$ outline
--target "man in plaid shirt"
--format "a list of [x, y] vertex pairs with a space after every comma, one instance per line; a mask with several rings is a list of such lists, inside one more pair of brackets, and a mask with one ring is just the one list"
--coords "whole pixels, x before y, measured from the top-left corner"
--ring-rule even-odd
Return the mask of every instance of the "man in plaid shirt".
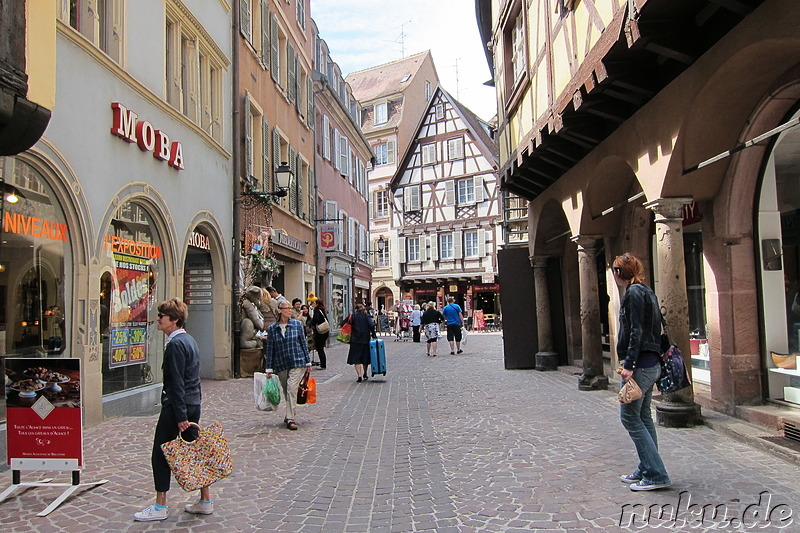
[[279, 320], [267, 328], [267, 341], [265, 350], [266, 368], [266, 378], [270, 378], [273, 372], [277, 374], [285, 395], [286, 415], [284, 421], [288, 429], [295, 431], [298, 427], [294, 420], [297, 397], [297, 392], [299, 383], [306, 371], [310, 371], [311, 361], [308, 349], [304, 327], [299, 320], [291, 318], [293, 309], [292, 305], [284, 299], [278, 303]]

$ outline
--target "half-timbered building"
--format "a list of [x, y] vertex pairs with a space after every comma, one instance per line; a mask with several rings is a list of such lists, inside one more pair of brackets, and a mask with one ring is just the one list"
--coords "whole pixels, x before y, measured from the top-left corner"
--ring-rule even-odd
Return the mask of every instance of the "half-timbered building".
[[800, 283], [800, 160], [797, 149], [800, 119], [800, 3], [792, 0], [540, 0], [476, 0], [478, 22], [493, 70], [498, 102], [498, 135], [501, 186], [529, 201], [529, 258], [520, 257], [515, 279], [534, 278], [535, 291], [524, 289], [527, 307], [534, 301], [538, 312], [524, 319], [524, 332], [533, 332], [533, 342], [520, 342], [515, 332], [504, 330], [506, 356], [519, 355], [516, 367], [533, 366], [536, 352], [557, 354], [559, 365], [581, 365], [580, 390], [605, 389], [614, 377], [617, 315], [622, 295], [614, 282], [611, 267], [616, 256], [631, 251], [646, 264], [646, 283], [654, 286], [674, 342], [680, 346], [694, 385], [672, 394], [657, 409], [660, 423], [685, 426], [697, 421], [700, 405], [759, 420], [770, 419], [776, 428], [791, 417], [793, 427], [800, 427], [800, 374], [798, 370], [800, 309], [795, 303]]
[[446, 296], [454, 296], [470, 317], [476, 308], [493, 315], [498, 312], [496, 275], [497, 271], [496, 254], [502, 237], [499, 192], [496, 177], [497, 160], [496, 147], [490, 136], [490, 127], [440, 87], [437, 87], [418, 125], [415, 138], [402, 158], [390, 185], [393, 203], [391, 230], [393, 275], [403, 294], [410, 294], [416, 303], [435, 301], [442, 305]]

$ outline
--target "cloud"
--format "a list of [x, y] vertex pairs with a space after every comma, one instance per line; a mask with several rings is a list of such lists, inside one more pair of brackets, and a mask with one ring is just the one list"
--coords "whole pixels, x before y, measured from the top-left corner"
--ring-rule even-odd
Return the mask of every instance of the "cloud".
[[473, 0], [391, 0], [387, 1], [349, 0], [311, 0], [311, 14], [319, 29], [320, 37], [327, 42], [332, 59], [337, 63], [344, 74], [361, 70], [409, 56], [427, 50], [431, 50], [442, 87], [483, 119], [488, 120], [496, 114], [495, 89], [484, 85], [491, 77], [477, 25]]

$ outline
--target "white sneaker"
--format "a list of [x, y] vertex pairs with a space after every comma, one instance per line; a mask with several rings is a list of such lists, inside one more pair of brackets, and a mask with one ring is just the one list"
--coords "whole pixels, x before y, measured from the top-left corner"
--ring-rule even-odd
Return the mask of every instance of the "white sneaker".
[[141, 511], [134, 514], [134, 520], [139, 521], [146, 521], [165, 520], [168, 516], [168, 508], [164, 508], [159, 510], [155, 508], [155, 504], [146, 508]]
[[198, 501], [192, 504], [185, 504], [185, 511], [189, 513], [196, 514], [209, 515], [213, 513], [213, 502], [206, 502]]

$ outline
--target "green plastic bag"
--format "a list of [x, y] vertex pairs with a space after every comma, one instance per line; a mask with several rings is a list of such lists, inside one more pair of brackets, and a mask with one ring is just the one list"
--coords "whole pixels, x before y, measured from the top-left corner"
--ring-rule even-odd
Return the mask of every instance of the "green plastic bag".
[[281, 398], [280, 387], [278, 383], [278, 377], [273, 374], [266, 382], [263, 389], [266, 396], [269, 402], [274, 406], [278, 406]]

